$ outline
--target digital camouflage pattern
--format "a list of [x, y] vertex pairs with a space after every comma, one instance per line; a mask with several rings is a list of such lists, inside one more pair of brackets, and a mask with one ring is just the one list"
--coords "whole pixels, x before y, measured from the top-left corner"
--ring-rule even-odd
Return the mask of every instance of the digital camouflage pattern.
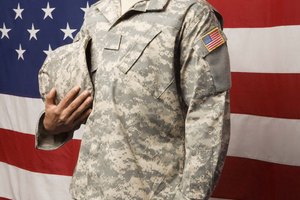
[[[220, 24], [212, 7], [205, 0], [142, 0], [136, 4], [124, 15], [120, 16], [119, 0], [102, 0], [92, 6], [86, 14], [83, 26], [75, 41], [79, 41], [88, 36], [92, 38], [91, 47], [91, 71], [95, 88], [94, 95], [93, 110], [86, 123], [78, 161], [71, 185], [71, 195], [78, 200], [149, 200], [171, 200], [208, 199], [218, 179], [225, 157], [229, 140], [230, 121], [229, 110], [229, 99], [230, 77], [228, 53], [226, 43], [209, 53], [201, 40], [202, 36], [217, 27], [221, 29]], [[43, 140], [37, 140], [37, 148], [43, 148]], [[56, 148], [58, 144], [53, 144], [52, 148]], [[48, 142], [45, 148], [50, 149]], [[38, 132], [37, 139], [41, 136]]]
[[56, 89], [56, 103], [59, 103], [64, 96], [76, 85], [81, 86], [79, 87], [90, 91], [93, 95], [93, 85], [90, 77], [86, 59], [86, 48], [90, 40], [91, 39], [87, 36], [79, 41], [60, 47], [49, 53], [42, 66], [40, 70], [38, 75], [39, 85], [40, 92], [43, 100], [45, 100], [46, 96], [54, 86]]

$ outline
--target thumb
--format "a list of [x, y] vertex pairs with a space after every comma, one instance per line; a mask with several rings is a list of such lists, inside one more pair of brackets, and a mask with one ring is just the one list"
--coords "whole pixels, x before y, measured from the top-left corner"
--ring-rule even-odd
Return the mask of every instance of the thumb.
[[56, 90], [55, 88], [52, 88], [48, 94], [46, 95], [45, 102], [46, 107], [48, 106], [55, 105]]

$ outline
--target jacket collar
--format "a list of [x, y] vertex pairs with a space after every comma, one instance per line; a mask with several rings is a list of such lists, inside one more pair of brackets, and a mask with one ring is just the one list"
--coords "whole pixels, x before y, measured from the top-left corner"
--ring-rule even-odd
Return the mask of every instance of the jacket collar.
[[[112, 24], [121, 17], [120, 14], [120, 0], [100, 0], [99, 2], [95, 4], [95, 8], [100, 11], [107, 20]], [[154, 11], [158, 11], [163, 10], [169, 1], [170, 0], [141, 0], [133, 6], [131, 10], [139, 11], [141, 12]]]
[[95, 4], [95, 9], [101, 12], [101, 13], [111, 24], [117, 20], [120, 16], [120, 5], [119, 0], [101, 0]]
[[169, 0], [144, 0], [139, 2], [133, 6], [132, 10], [143, 11], [141, 12], [154, 11], [159, 11], [164, 9], [167, 4]]

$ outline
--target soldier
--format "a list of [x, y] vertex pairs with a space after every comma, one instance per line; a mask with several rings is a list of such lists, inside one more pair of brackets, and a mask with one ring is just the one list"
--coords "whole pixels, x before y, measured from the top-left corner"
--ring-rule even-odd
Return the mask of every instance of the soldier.
[[170, 200], [209, 199], [222, 168], [228, 147], [230, 126], [229, 105], [230, 73], [226, 39], [221, 26], [221, 17], [205, 0], [101, 0], [93, 5], [87, 12], [81, 30], [73, 43], [87, 42], [85, 38], [91, 38], [89, 70], [95, 90], [82, 92], [84, 88], [76, 86], [59, 102], [55, 102], [57, 88], [50, 91], [45, 98], [45, 114], [40, 118], [36, 144], [39, 149], [55, 149], [71, 139], [74, 131], [86, 121], [78, 162], [73, 176], [70, 190], [73, 198], [79, 200], [85, 199], [120, 200]]

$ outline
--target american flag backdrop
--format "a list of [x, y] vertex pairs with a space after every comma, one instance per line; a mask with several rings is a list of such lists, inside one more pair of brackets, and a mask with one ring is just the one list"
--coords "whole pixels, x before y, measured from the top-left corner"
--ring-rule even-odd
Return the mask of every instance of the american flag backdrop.
[[[231, 117], [232, 121], [231, 138], [228, 154], [221, 178], [213, 196], [220, 199], [251, 200], [300, 200], [300, 94], [300, 0], [253, 0], [249, 1], [239, 0], [209, 0], [225, 18], [225, 32], [227, 36], [232, 68]], [[48, 52], [64, 44], [70, 43], [80, 28], [85, 10], [97, 0], [66, 0], [62, 1], [46, 0], [0, 0], [0, 199], [21, 200], [71, 200], [68, 189], [71, 178], [77, 159], [82, 131], [78, 131], [73, 140], [59, 149], [52, 151], [35, 150], [34, 145], [34, 134], [39, 116], [43, 109], [43, 103], [39, 96], [37, 80], [37, 74]]]

